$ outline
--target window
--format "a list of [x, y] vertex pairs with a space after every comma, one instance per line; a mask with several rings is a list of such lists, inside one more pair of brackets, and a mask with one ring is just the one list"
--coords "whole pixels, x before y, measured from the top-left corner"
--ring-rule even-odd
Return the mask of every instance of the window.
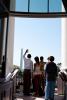
[[[62, 0], [13, 0], [13, 5], [15, 9], [13, 10], [17, 12], [30, 12], [35, 13], [33, 12], [38, 13], [47, 13], [51, 12], [49, 13], [54, 12], [62, 12]], [[13, 8], [9, 10], [13, 11], [12, 9], [14, 8], [12, 7]], [[12, 1], [11, 0], [11, 2], [12, 2]], [[14, 3], [15, 3], [15, 4], [14, 5]]]

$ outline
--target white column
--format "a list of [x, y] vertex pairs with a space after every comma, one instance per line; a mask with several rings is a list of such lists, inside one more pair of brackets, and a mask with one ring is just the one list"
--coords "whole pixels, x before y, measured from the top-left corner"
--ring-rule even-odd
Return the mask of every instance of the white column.
[[[14, 42], [14, 29], [15, 17], [11, 17], [10, 15], [9, 20], [8, 33], [7, 46], [7, 53], [6, 66], [6, 75], [13, 70], [13, 56]], [[10, 3], [10, 9], [11, 11], [15, 11], [15, 3], [16, 1], [15, 0], [11, 0]]]
[[16, 20], [12, 17], [9, 17], [9, 24], [8, 29], [8, 33], [7, 46], [7, 55], [6, 59], [7, 57], [6, 62], [6, 75], [13, 70], [13, 56], [14, 42], [14, 20]]
[[67, 18], [61, 18], [61, 57], [62, 69], [67, 69]]
[[[67, 69], [67, 18], [61, 18], [61, 58], [62, 68], [60, 69]], [[62, 4], [62, 12], [65, 12], [65, 9], [63, 3]]]

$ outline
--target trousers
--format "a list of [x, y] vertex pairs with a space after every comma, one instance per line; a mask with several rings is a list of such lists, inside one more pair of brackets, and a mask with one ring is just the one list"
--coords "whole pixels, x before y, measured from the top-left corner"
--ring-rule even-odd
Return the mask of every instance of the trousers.
[[54, 94], [55, 88], [56, 84], [55, 86], [56, 82], [57, 81], [46, 81], [45, 92], [45, 100], [54, 100]]

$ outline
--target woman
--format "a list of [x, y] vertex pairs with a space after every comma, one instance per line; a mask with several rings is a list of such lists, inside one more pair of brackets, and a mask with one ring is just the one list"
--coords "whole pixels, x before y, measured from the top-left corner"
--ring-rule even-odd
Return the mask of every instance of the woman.
[[40, 82], [41, 84], [40, 80], [41, 82], [41, 78], [42, 72], [40, 70], [40, 66], [39, 57], [37, 56], [33, 59], [35, 60], [34, 67], [33, 78], [33, 82], [34, 94], [35, 96], [39, 96], [39, 89], [41, 85]]
[[45, 73], [44, 69], [46, 62], [44, 62], [44, 57], [42, 56], [40, 56], [40, 69], [42, 73], [41, 82], [42, 91], [42, 95], [44, 95], [45, 82]]

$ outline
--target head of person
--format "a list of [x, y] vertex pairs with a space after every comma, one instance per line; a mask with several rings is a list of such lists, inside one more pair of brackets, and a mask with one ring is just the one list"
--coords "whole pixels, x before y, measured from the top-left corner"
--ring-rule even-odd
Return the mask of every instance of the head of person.
[[31, 58], [31, 54], [29, 54], [28, 53], [27, 58]]
[[52, 56], [50, 56], [49, 58], [48, 56], [48, 60], [52, 62], [53, 62], [55, 58]]
[[34, 59], [36, 63], [39, 63], [39, 57], [37, 55]]
[[40, 61], [44, 61], [42, 60], [44, 59], [42, 55], [40, 58]]

